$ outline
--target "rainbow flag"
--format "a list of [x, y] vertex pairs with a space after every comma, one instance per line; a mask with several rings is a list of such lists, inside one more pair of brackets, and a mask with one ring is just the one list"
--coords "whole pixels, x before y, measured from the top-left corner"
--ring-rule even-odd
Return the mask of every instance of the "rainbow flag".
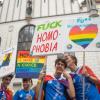
[[71, 28], [73, 29], [70, 30], [69, 36], [70, 40], [84, 48], [86, 48], [96, 37], [98, 32], [98, 28], [96, 24], [90, 24], [90, 25], [86, 27], [82, 30], [79, 26], [75, 26]]
[[33, 78], [31, 77], [36, 78], [37, 78], [43, 66], [46, 61], [46, 58], [43, 56], [30, 56], [30, 52], [28, 51], [23, 51], [25, 50], [21, 51], [18, 51], [17, 55], [16, 70], [16, 77], [19, 78]]
[[12, 52], [10, 53], [8, 53], [4, 55], [3, 62], [2, 61], [1, 67], [5, 66], [9, 66], [10, 61], [12, 56]]

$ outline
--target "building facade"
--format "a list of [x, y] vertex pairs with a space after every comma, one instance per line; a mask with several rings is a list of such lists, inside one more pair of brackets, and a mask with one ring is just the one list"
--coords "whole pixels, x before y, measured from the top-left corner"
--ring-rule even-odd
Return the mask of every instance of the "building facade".
[[[96, 13], [97, 14], [99, 15], [100, 13], [100, 1], [98, 0], [94, 1], [96, 0], [1, 0], [0, 3], [0, 51], [5, 50], [12, 47], [17, 47], [17, 50], [30, 50], [31, 45], [32, 41], [32, 37], [34, 33], [35, 29], [35, 25], [36, 26], [40, 23], [44, 22], [47, 23], [51, 20], [62, 19], [67, 18], [78, 18], [82, 19], [83, 16], [83, 18], [87, 18], [91, 17], [92, 14], [95, 13], [94, 16], [93, 16], [94, 18]], [[93, 57], [91, 57], [91, 52], [87, 53], [86, 54], [86, 63], [93, 66], [100, 65], [99, 61], [100, 63], [100, 53], [94, 53], [92, 52]], [[57, 57], [57, 55], [53, 55], [53, 58], [52, 56], [48, 56], [47, 59], [47, 71], [48, 73], [52, 73], [54, 70], [55, 69], [51, 67], [55, 64], [50, 62], [54, 62]], [[83, 64], [83, 56], [84, 56], [83, 52], [77, 52], [74, 54], [78, 57], [79, 61], [79, 65]], [[100, 76], [99, 72], [96, 70], [94, 71]], [[14, 83], [16, 87], [17, 78], [14, 82]], [[91, 63], [92, 61], [93, 59], [95, 64]], [[100, 17], [98, 16], [97, 19], [100, 19]], [[95, 59], [98, 57], [99, 57], [99, 59]], [[19, 82], [22, 82], [19, 80], [18, 78]], [[95, 69], [95, 67], [92, 68]], [[98, 9], [98, 13], [97, 12]], [[91, 60], [88, 60], [89, 59]], [[16, 64], [16, 61], [15, 62]]]

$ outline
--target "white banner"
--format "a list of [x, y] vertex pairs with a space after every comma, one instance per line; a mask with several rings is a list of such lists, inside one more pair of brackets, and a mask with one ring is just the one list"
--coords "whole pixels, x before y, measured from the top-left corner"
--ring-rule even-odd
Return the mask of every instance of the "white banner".
[[50, 20], [50, 17], [48, 22], [47, 19], [43, 20], [37, 22], [36, 29], [33, 38], [32, 45], [30, 51], [31, 55], [44, 55], [60, 53], [64, 52], [81, 51], [100, 51], [100, 22], [100, 17], [95, 18], [83, 17], [74, 17], [76, 18], [69, 16], [71, 17], [64, 17], [64, 16], [62, 17], [53, 19]]
[[81, 18], [69, 19], [67, 20], [65, 24], [66, 24], [66, 39], [64, 44], [66, 44], [64, 52], [65, 50], [65, 52], [68, 51], [66, 52], [77, 51], [100, 51], [100, 24], [99, 20], [100, 22], [100, 17], [94, 18], [89, 18], [79, 17]]
[[14, 48], [10, 48], [4, 51], [0, 52], [0, 77], [2, 77], [15, 72], [15, 68], [16, 54], [16, 49]]
[[62, 24], [62, 20], [54, 20], [56, 21], [51, 20], [51, 21], [40, 24], [36, 26], [36, 30], [34, 34], [32, 44], [31, 49], [30, 51], [31, 55], [42, 55], [55, 54], [63, 52], [64, 48], [63, 50], [63, 47], [62, 43], [64, 43], [62, 38], [62, 34], [61, 29], [63, 29], [62, 26], [63, 28]]

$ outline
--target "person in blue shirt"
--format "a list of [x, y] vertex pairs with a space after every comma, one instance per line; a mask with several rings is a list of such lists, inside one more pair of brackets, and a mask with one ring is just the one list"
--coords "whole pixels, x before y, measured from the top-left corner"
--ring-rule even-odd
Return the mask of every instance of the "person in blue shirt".
[[73, 81], [75, 89], [76, 96], [76, 100], [100, 100], [100, 95], [98, 90], [96, 86], [97, 85], [99, 85], [100, 84], [98, 79], [89, 67], [85, 65], [81, 67], [77, 67], [77, 58], [75, 56], [71, 55], [64, 55], [64, 57], [68, 65], [67, 67], [71, 70], [71, 73], [70, 73], [73, 79]]
[[31, 83], [31, 79], [29, 78], [24, 78], [22, 79], [23, 85], [23, 89], [18, 90], [14, 95], [13, 100], [34, 100], [35, 98], [35, 91], [32, 89], [30, 89]]
[[[39, 76], [36, 88], [36, 95], [37, 95], [36, 97], [42, 96], [40, 98], [40, 100], [70, 100], [68, 99], [67, 99], [69, 95], [70, 99], [71, 100], [76, 100], [75, 97], [75, 92], [71, 76], [67, 73], [65, 69], [67, 65], [64, 59], [59, 58], [55, 60], [55, 73], [52, 75], [46, 75], [45, 71], [44, 70], [42, 71], [41, 72]], [[39, 95], [40, 91], [39, 93], [41, 85], [41, 81], [43, 81], [43, 87], [42, 92], [43, 90], [42, 95]]]

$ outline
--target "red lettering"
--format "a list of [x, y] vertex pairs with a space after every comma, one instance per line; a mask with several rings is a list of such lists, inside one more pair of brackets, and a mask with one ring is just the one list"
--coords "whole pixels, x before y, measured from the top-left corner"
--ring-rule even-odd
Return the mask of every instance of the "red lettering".
[[49, 31], [47, 36], [47, 40], [52, 40], [52, 37], [53, 31]]
[[31, 52], [35, 53], [33, 52], [40, 53], [44, 52], [44, 53], [48, 52], [52, 52], [57, 51], [58, 43], [57, 42], [55, 43], [51, 43], [53, 42], [49, 43], [38, 45], [34, 45], [32, 50], [34, 50]]
[[50, 51], [52, 51], [52, 42], [50, 46]]
[[41, 33], [37, 35], [37, 42], [36, 40], [37, 44], [39, 42], [43, 42], [52, 40], [56, 40], [58, 36], [58, 30], [53, 30], [55, 31], [52, 31]]
[[40, 52], [39, 49], [40, 51], [40, 47], [37, 46], [36, 48], [36, 52]]
[[40, 52], [44, 52], [44, 48], [45, 50], [44, 46], [46, 45], [42, 44], [40, 47]]
[[49, 43], [47, 43], [45, 47], [45, 52], [48, 52], [49, 50]]
[[34, 45], [32, 49], [32, 51], [35, 51], [36, 49], [36, 45]]
[[37, 41], [37, 43], [42, 41], [42, 34], [38, 34], [37, 39], [36, 43]]
[[46, 41], [47, 37], [47, 32], [44, 32], [44, 34], [42, 34], [42, 42]]
[[55, 49], [56, 52], [57, 50], [58, 43], [56, 42], [54, 45], [53, 50], [52, 48], [52, 53]]
[[53, 34], [53, 40], [56, 40], [58, 36], [58, 30], [55, 30]]

